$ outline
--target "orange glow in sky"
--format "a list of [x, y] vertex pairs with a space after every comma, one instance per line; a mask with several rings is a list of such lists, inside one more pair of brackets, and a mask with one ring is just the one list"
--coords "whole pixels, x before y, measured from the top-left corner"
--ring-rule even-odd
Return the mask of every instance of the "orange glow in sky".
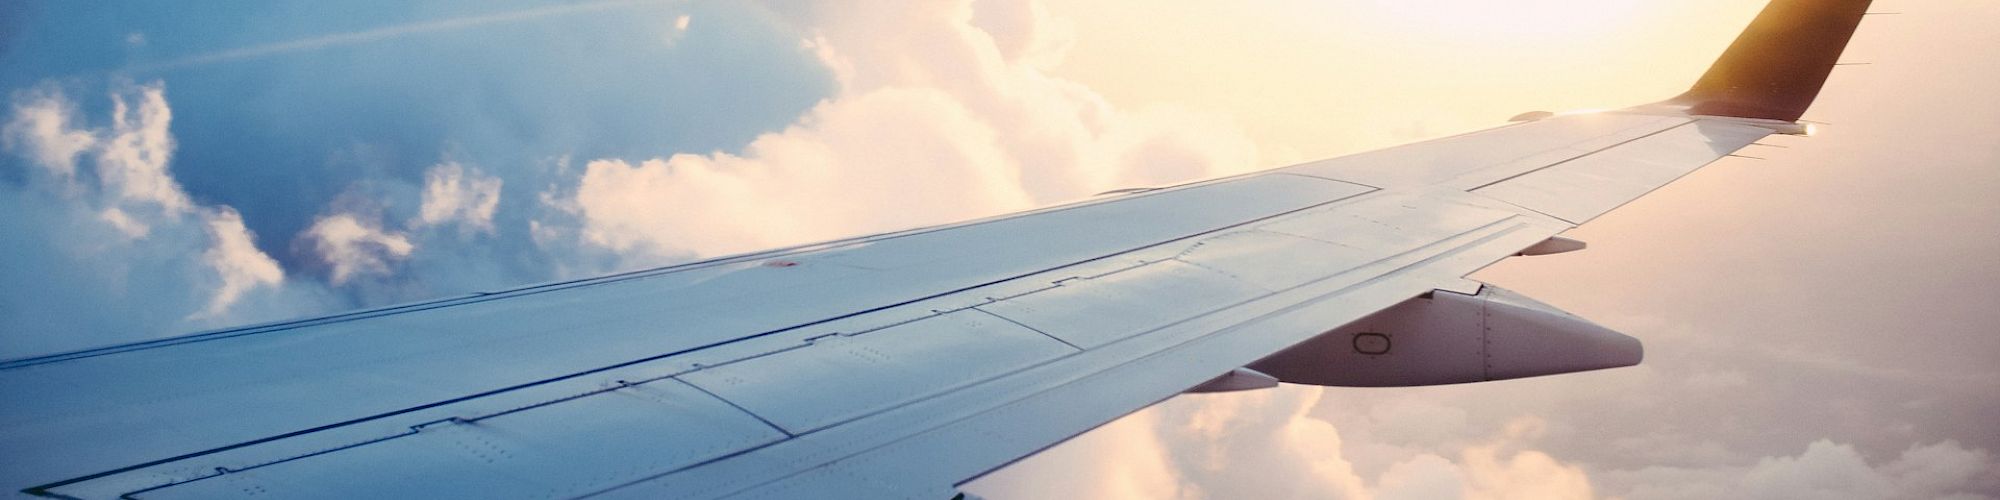
[[1234, 117], [1258, 142], [1268, 162], [1287, 163], [1353, 152], [1497, 124], [1522, 111], [1624, 107], [1676, 95], [1694, 80], [1761, 7], [1763, 2], [1735, 0], [1655, 1], [1623, 0], [1545, 0], [1514, 2], [1447, 0], [1321, 2], [1301, 0], [1258, 0], [1245, 2], [1152, 4], [1137, 10], [1116, 2], [1057, 2], [1049, 5], [1054, 17], [1071, 20], [1076, 41], [1055, 73], [1085, 83], [1121, 107], [1168, 102]]

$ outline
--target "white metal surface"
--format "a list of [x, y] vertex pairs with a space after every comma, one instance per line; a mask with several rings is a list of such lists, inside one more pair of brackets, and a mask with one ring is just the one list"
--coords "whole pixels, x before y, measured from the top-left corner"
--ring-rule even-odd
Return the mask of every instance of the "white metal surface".
[[425, 491], [427, 496], [460, 498], [561, 497], [582, 489], [614, 485], [653, 471], [687, 466], [745, 448], [785, 439], [786, 435], [741, 410], [685, 384], [666, 382], [633, 386], [477, 418], [427, 423], [403, 436], [299, 458], [281, 465], [258, 467], [187, 485], [137, 494], [144, 498], [219, 498], [254, 494], [290, 498], [382, 498], [403, 496], [412, 491]]
[[[614, 498], [705, 497], [731, 495], [742, 498], [788, 498], [816, 491], [851, 493], [859, 497], [926, 497], [949, 492], [952, 484], [1126, 413], [1122, 408], [1139, 408], [1204, 382], [1215, 375], [1311, 337], [1327, 328], [1390, 306], [1458, 277], [1452, 273], [1426, 270], [1482, 266], [1546, 237], [1554, 228], [1517, 220], [1475, 229], [1419, 249], [1391, 255], [1340, 274], [1035, 367], [976, 386], [898, 408], [869, 419], [788, 440], [692, 470], [668, 474], [605, 493]], [[796, 461], [832, 460], [837, 456], [841, 465], [837, 472], [771, 466]]]
[[1474, 192], [1580, 224], [1672, 181], [1717, 158], [1728, 154], [1770, 134], [1771, 129], [1709, 119], [1690, 122], [1583, 157], [1533, 170], [1474, 188]]
[[[1536, 174], [1591, 175], [1521, 160], [1562, 158], [1560, 165], [1604, 165], [1608, 175], [1662, 179], [1651, 166], [1592, 160], [1641, 154], [1626, 148], [1680, 151], [1667, 160], [1682, 172], [1720, 156], [1703, 135], [1698, 146], [1677, 148], [1629, 136], [1662, 137], [1658, 129], [1720, 132], [1730, 142], [1749, 136], [1740, 127], [1688, 125], [1686, 118], [1569, 115], [1401, 148], [1398, 158], [1429, 158], [1437, 168], [1427, 172], [1379, 162], [1371, 170], [1443, 184], [1382, 189], [1320, 177], [1367, 166], [1352, 159], [1117, 197], [985, 222], [711, 263], [614, 280], [512, 292], [376, 316], [224, 334], [53, 359], [19, 361], [0, 369], [0, 396], [29, 403], [0, 410], [0, 444], [51, 458], [5, 470], [9, 482], [84, 497], [149, 489], [148, 495], [341, 487], [308, 470], [325, 464], [382, 463], [375, 454], [441, 441], [407, 429], [430, 421], [474, 417], [570, 397], [578, 404], [618, 391], [690, 383], [768, 426], [742, 438], [716, 462], [656, 462], [616, 476], [637, 481], [612, 491], [700, 496], [801, 484], [818, 464], [879, 456], [885, 446], [936, 431], [947, 442], [993, 450], [931, 458], [922, 481], [897, 481], [907, 470], [852, 486], [898, 493], [950, 485], [1335, 327], [1436, 288], [1464, 288], [1461, 276], [1570, 227], [1538, 210], [1570, 213], [1529, 198], [1500, 199], [1451, 187], [1471, 174], [1555, 185]], [[950, 426], [1010, 414], [1004, 425], [967, 436]], [[1266, 330], [1267, 341], [1202, 342], [1220, 332]], [[438, 467], [429, 479], [454, 484], [489, 472]], [[560, 452], [521, 447], [524, 462], [565, 463]], [[1556, 154], [1518, 148], [1540, 127], [1561, 138], [1539, 141]], [[578, 481], [555, 494], [580, 494], [626, 483]], [[1078, 390], [1088, 395], [1055, 408], [1032, 402]], [[1192, 356], [1163, 373], [1151, 367], [1172, 352]], [[1587, 155], [1570, 145], [1615, 143]], [[869, 476], [846, 468], [828, 481]], [[102, 440], [101, 435], [132, 435], [138, 440]], [[787, 439], [763, 442], [774, 429]]]
[[[1211, 381], [1250, 365], [1433, 291], [1453, 310], [1401, 310], [1402, 330], [1448, 334], [1336, 338], [1352, 364], [1403, 357], [1423, 371], [1359, 364], [1374, 384], [1399, 384], [1531, 376], [1636, 362], [1637, 343], [1525, 298], [1491, 290], [1470, 299], [1449, 294], [1478, 289], [1463, 276], [1507, 256], [1567, 249], [1550, 238], [1793, 123], [1684, 115], [1684, 109], [1748, 109], [1760, 116], [1797, 111], [1798, 95], [1779, 93], [1775, 108], [1740, 88], [1725, 67], [1700, 100], [1601, 113], [1560, 115], [1364, 154], [954, 225], [865, 237], [598, 279], [562, 283], [0, 363], [0, 485], [20, 494], [82, 498], [348, 497], [416, 495], [498, 497], [949, 497], [957, 484], [1135, 410]], [[1808, 27], [1857, 22], [1866, 1], [1787, 2], [1781, 12], [1819, 13]], [[1828, 61], [1824, 44], [1800, 40], [1749, 44], [1733, 65], [1801, 52]], [[1344, 370], [1307, 356], [1303, 375], [1273, 368], [1264, 373], [1301, 380]], [[1795, 86], [1820, 83], [1775, 72]]]
[[808, 432], [1078, 351], [1075, 347], [1001, 318], [975, 310], [962, 310], [855, 335], [835, 334], [810, 340], [798, 348], [686, 373], [679, 378], [738, 405], [792, 434]]
[[[675, 271], [548, 290], [530, 290], [371, 317], [206, 335], [139, 348], [13, 362], [0, 369], [0, 397], [19, 402], [0, 410], [0, 448], [42, 457], [0, 469], [0, 478], [81, 476], [101, 472], [105, 463], [135, 464], [472, 398], [665, 355], [699, 350], [1025, 274], [1108, 256], [1169, 239], [1270, 216], [1365, 192], [1366, 188], [1330, 181], [1286, 176], [1282, 179], [1251, 177], [1039, 212], [1033, 217], [1002, 219], [940, 231], [890, 236], [787, 257], [798, 265], [774, 268], [757, 259], [701, 265]], [[116, 442], [78, 438], [98, 435], [131, 435]]]

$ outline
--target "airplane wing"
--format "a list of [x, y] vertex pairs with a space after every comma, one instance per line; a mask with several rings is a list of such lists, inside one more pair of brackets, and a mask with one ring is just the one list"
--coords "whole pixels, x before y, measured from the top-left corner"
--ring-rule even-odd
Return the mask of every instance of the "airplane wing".
[[1804, 133], [1797, 120], [1822, 85], [1869, 3], [1865, 0], [1776, 0], [1688, 93], [1665, 102], [1611, 112], [1527, 116], [1507, 126], [1364, 154], [962, 223], [737, 256], [665, 268], [0, 363], [0, 482], [15, 494], [73, 498], [364, 497], [952, 497], [957, 485], [1133, 411], [1184, 392], [1251, 389], [1280, 382], [1389, 386], [1481, 381], [1622, 366], [1640, 361], [1638, 341], [1520, 296], [1463, 277], [1502, 258], [1581, 248], [1559, 234], [1768, 135]]

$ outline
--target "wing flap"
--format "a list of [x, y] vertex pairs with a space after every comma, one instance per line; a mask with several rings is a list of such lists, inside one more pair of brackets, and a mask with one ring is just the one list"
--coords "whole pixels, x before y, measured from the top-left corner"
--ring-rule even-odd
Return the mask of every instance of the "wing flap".
[[[750, 452], [597, 494], [609, 498], [782, 498], [804, 491], [866, 492], [868, 497], [921, 497], [951, 492], [955, 482], [977, 475], [1181, 391], [1343, 323], [1461, 279], [1455, 268], [1484, 266], [1561, 229], [1526, 217], [1516, 217], [1468, 229], [1417, 249], [1385, 255], [1300, 286], [1212, 312], [1044, 364]], [[825, 464], [780, 467], [773, 464]]]
[[[51, 458], [0, 470], [10, 484], [55, 486], [308, 434], [343, 433], [364, 423], [388, 419], [404, 425], [429, 409], [479, 407], [537, 387], [584, 379], [596, 384], [605, 371], [685, 354], [745, 356], [798, 343], [786, 335], [837, 322], [850, 333], [930, 314], [896, 307], [1283, 214], [1368, 192], [1368, 187], [1322, 179], [1260, 175], [1163, 190], [926, 231], [897, 233], [785, 254], [769, 254], [554, 287], [539, 287], [392, 311], [209, 334], [0, 365], [0, 395], [14, 402], [0, 409], [0, 448]], [[342, 439], [378, 438], [377, 429]], [[755, 341], [776, 334], [784, 346]], [[94, 438], [105, 435], [140, 437], [115, 441]], [[851, 324], [859, 316], [881, 323]]]
[[484, 416], [445, 420], [418, 426], [401, 435], [351, 447], [336, 449], [163, 488], [135, 492], [131, 497], [196, 499], [264, 495], [286, 498], [389, 498], [420, 490], [430, 496], [451, 498], [558, 497], [583, 489], [616, 485], [656, 471], [683, 467], [786, 438], [785, 434], [717, 398], [688, 385], [667, 379]]
[[[888, 498], [950, 492], [952, 478], [968, 478], [1121, 415], [1134, 408], [1155, 402], [1335, 326], [1425, 292], [1461, 281], [1459, 267], [1475, 268], [1507, 256], [1563, 228], [1532, 217], [1518, 215], [1467, 227], [1410, 250], [1383, 250], [1336, 269], [1300, 269], [1304, 283], [1204, 313], [1075, 354], [746, 453], [609, 491], [611, 497], [781, 497], [792, 491], [866, 491]], [[1242, 231], [1229, 231], [1201, 239], [1194, 246], [1248, 245], [1228, 252], [1251, 262], [1262, 251], [1271, 263], [1288, 251], [1237, 237]], [[1286, 219], [1324, 217], [1336, 212], [1397, 209], [1411, 201], [1379, 196], [1380, 204], [1361, 201], [1327, 213], [1300, 213]], [[1424, 205], [1460, 206], [1453, 200], [1429, 199]], [[772, 464], [826, 464], [835, 474], [815, 466], [777, 467]], [[1145, 259], [1139, 270], [1173, 261]], [[1184, 247], [1169, 246], [1157, 249], [1179, 255]]]
[[713, 367], [703, 367], [678, 378], [748, 410], [793, 434], [805, 433], [1076, 352], [1076, 348], [1034, 330], [975, 309], [965, 309], [856, 335], [835, 334], [814, 339], [793, 349]]
[[1268, 290], [1211, 270], [1178, 261], [1165, 260], [1136, 266], [1101, 275], [1064, 280], [1052, 288], [1012, 297], [979, 306], [983, 310], [1052, 336], [1083, 349], [1090, 349], [1171, 324], [1210, 310], [1244, 302], [1269, 293]]

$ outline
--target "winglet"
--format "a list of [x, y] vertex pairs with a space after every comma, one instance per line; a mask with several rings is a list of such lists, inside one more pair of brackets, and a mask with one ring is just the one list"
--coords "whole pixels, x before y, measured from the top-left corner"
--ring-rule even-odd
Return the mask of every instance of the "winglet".
[[1667, 103], [1687, 105], [1689, 114], [1796, 121], [1814, 100], [1868, 8], [1871, 0], [1773, 0], [1753, 21], [1691, 89]]

